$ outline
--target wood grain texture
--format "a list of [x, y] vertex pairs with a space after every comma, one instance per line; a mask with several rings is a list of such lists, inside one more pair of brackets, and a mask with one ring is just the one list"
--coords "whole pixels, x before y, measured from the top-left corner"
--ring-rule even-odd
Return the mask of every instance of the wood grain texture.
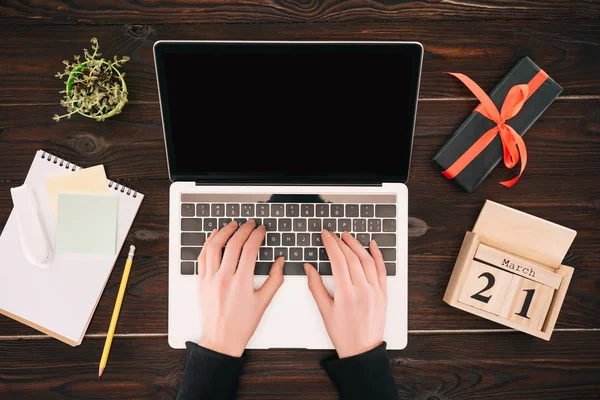
[[[599, 118], [600, 102], [595, 100], [558, 100], [538, 121], [526, 136], [531, 161], [519, 184], [509, 190], [496, 183], [510, 174], [502, 167], [497, 168], [475, 193], [468, 195], [444, 179], [431, 165], [431, 158], [453, 131], [476, 105], [473, 101], [424, 101], [420, 102], [409, 187], [409, 328], [417, 329], [500, 328], [495, 324], [452, 308], [441, 301], [465, 231], [470, 230], [487, 198], [577, 230], [578, 235], [564, 263], [576, 267], [575, 277], [558, 321], [557, 328], [600, 327], [600, 315], [595, 311], [600, 303], [598, 288], [600, 280], [598, 245], [600, 209], [600, 199], [595, 177], [600, 175], [600, 153]], [[84, 166], [104, 163], [109, 176], [144, 193], [146, 197], [128, 238], [139, 249], [126, 303], [120, 325], [124, 332], [145, 333], [166, 333], [167, 325], [168, 181], [158, 106], [154, 104], [128, 104], [126, 112], [101, 124], [78, 118], [56, 124], [50, 119], [60, 106], [35, 106], [3, 107], [8, 111], [0, 138], [0, 153], [11, 157], [0, 157], [0, 223], [2, 228], [12, 207], [8, 188], [22, 183], [37, 148], [42, 148]], [[117, 263], [90, 328], [89, 333], [106, 332], [123, 265], [121, 258]], [[33, 334], [32, 330], [5, 318], [0, 318], [0, 332], [7, 334]], [[144, 315], [142, 325], [135, 316]]]
[[[410, 335], [406, 350], [389, 352], [393, 373], [402, 399], [488, 399], [492, 397], [516, 399], [596, 399], [600, 386], [600, 367], [597, 362], [600, 352], [596, 343], [600, 338], [597, 332], [584, 333], [558, 332], [550, 344], [521, 334], [437, 335]], [[169, 349], [166, 338], [146, 339], [115, 338], [108, 367], [101, 381], [97, 379], [97, 359], [102, 350], [103, 340], [86, 338], [79, 348], [70, 348], [53, 340], [17, 341], [0, 342], [0, 397], [13, 399], [73, 399], [96, 398], [102, 392], [102, 399], [133, 398], [174, 399], [183, 371], [185, 359], [185, 351]], [[270, 350], [266, 351], [249, 351], [238, 392], [238, 399], [338, 399], [335, 389], [318, 362], [333, 353], [328, 351]]]
[[[465, 232], [473, 226], [483, 202], [469, 200], [467, 195], [439, 192], [439, 199], [431, 199], [431, 191], [417, 191], [410, 188], [409, 214], [413, 220], [423, 221], [428, 227], [426, 234], [417, 236], [412, 232], [409, 241], [409, 329], [498, 329], [503, 327], [448, 306], [442, 299]], [[146, 196], [126, 243], [135, 244], [138, 249], [119, 323], [119, 333], [167, 333], [168, 310], [168, 181], [133, 181]], [[600, 326], [600, 316], [597, 312], [600, 296], [598, 289], [600, 282], [600, 255], [597, 251], [599, 209], [591, 210], [589, 205], [577, 205], [573, 203], [554, 204], [540, 200], [538, 195], [534, 203], [524, 204], [505, 203], [532, 213], [578, 229], [579, 235], [564, 262], [575, 267], [575, 274], [557, 323], [557, 328], [595, 328]], [[122, 273], [126, 252], [123, 251], [115, 266], [90, 326], [88, 333], [104, 333], [107, 329]], [[33, 330], [4, 317], [0, 317], [0, 335], [35, 334]], [[10, 184], [0, 182], [0, 221], [5, 221], [8, 216], [10, 201], [8, 191]], [[454, 199], [462, 195], [459, 205]]]
[[[0, 180], [0, 231], [12, 209], [9, 188], [22, 183], [35, 151], [43, 148], [84, 166], [104, 163], [111, 177], [147, 195], [126, 241], [139, 247], [116, 333], [141, 337], [115, 339], [107, 371], [101, 381], [96, 380], [97, 367], [123, 269], [125, 252], [120, 255], [88, 330], [89, 337], [77, 349], [39, 336], [34, 330], [0, 315], [0, 399], [174, 399], [184, 367], [185, 352], [170, 349], [167, 344], [168, 296], [168, 180], [151, 45], [158, 39], [267, 40], [416, 40], [424, 43], [425, 53], [417, 127], [409, 187], [409, 330], [409, 346], [403, 351], [389, 353], [401, 398], [428, 400], [510, 398], [515, 399], [597, 399], [600, 388], [599, 340], [600, 266], [600, 194], [597, 184], [600, 172], [600, 3], [592, 1], [494, 0], [490, 1], [330, 0], [256, 0], [230, 3], [207, 0], [137, 2], [64, 0], [8, 0], [0, 3]], [[449, 306], [441, 301], [465, 232], [471, 228], [487, 198], [578, 230], [577, 236], [564, 261], [576, 269], [556, 327], [585, 331], [555, 332], [550, 343], [516, 332], [464, 334], [461, 329], [502, 329], [499, 325]], [[526, 135], [530, 161], [520, 182], [509, 190], [496, 183], [512, 175], [503, 166], [496, 169], [474, 194], [467, 195], [442, 177], [431, 164], [431, 158], [476, 105], [470, 93], [457, 81], [441, 74], [445, 71], [465, 72], [488, 92], [522, 56], [529, 56], [566, 90]], [[78, 117], [56, 124], [50, 118], [61, 111], [58, 92], [64, 85], [53, 75], [62, 67], [61, 60], [81, 53], [95, 35], [106, 55], [129, 55], [132, 61], [125, 66], [131, 102], [119, 116], [100, 124]], [[338, 399], [337, 392], [317, 362], [332, 352], [279, 350], [275, 351], [250, 351], [240, 386], [239, 399]]]
[[[0, 125], [0, 152], [10, 154], [10, 157], [0, 157], [1, 180], [23, 181], [36, 150], [42, 149], [86, 167], [103, 162], [106, 166], [108, 175], [114, 180], [135, 179], [168, 179], [159, 105], [133, 103], [127, 105], [123, 113], [102, 123], [97, 123], [78, 116], [59, 123], [52, 121], [52, 115], [61, 111], [61, 105], [47, 105], [0, 107], [3, 115]], [[482, 199], [498, 193], [513, 195], [515, 201], [525, 194], [525, 190], [538, 182], [552, 183], [563, 197], [555, 197], [557, 202], [569, 198], [581, 200], [580, 190], [584, 192], [587, 200], [599, 200], [593, 186], [573, 187], [564, 178], [551, 180], [547, 177], [565, 176], [584, 179], [600, 175], [600, 100], [556, 100], [525, 135], [529, 156], [527, 168], [518, 185], [512, 190], [506, 190], [497, 183], [513, 174], [501, 165], [493, 173], [471, 197]], [[477, 105], [475, 101], [419, 101], [412, 162], [410, 184], [448, 183], [432, 165], [431, 158]], [[539, 191], [532, 193], [532, 197], [539, 197]], [[455, 193], [464, 193], [457, 189]]]
[[599, 17], [600, 7], [597, 3], [582, 0], [545, 2], [540, 0], [516, 1], [486, 1], [478, 0], [467, 2], [447, 1], [418, 2], [402, 0], [390, 1], [354, 0], [341, 2], [333, 0], [278, 0], [270, 1], [264, 0], [229, 2], [196, 0], [192, 1], [123, 2], [116, 0], [110, 0], [95, 4], [82, 0], [61, 0], [52, 2], [7, 0], [0, 8], [0, 14], [5, 16], [4, 23], [36, 24], [89, 24], [112, 23], [131, 20], [141, 23], [162, 23], [166, 20], [172, 23], [206, 23], [219, 22], [223, 23], [306, 22], [387, 21], [402, 21], [414, 19], [427, 20], [455, 20], [524, 19], [531, 20], [590, 19]]
[[[504, 21], [469, 21], [458, 23], [450, 21], [431, 22], [409, 21], [400, 23], [280, 24], [123, 25], [109, 26], [31, 26], [0, 29], [3, 44], [0, 48], [0, 104], [31, 103], [57, 104], [60, 98], [58, 92], [65, 86], [53, 75], [63, 68], [62, 61], [82, 52], [83, 47], [89, 47], [90, 37], [98, 37], [103, 54], [111, 57], [115, 54], [131, 56], [131, 61], [124, 66], [131, 101], [158, 102], [152, 50], [153, 43], [159, 39], [214, 40], [413, 40], [422, 42], [425, 50], [420, 98], [474, 97], [457, 79], [441, 74], [446, 71], [461, 72], [468, 75], [487, 91], [491, 90], [522, 57], [529, 56], [564, 88], [563, 96], [600, 94], [600, 25], [594, 21], [573, 21], [547, 22], [515, 21], [509, 24]], [[35, 90], [30, 89], [31, 82], [35, 82]], [[475, 39], [472, 32], [478, 32]]]

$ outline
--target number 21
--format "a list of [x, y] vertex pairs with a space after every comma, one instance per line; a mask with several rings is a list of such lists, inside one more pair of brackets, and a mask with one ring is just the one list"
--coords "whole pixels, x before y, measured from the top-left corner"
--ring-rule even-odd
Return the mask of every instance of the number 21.
[[[482, 302], [487, 304], [493, 295], [485, 296], [481, 293], [485, 292], [493, 287], [495, 283], [495, 276], [488, 272], [484, 272], [477, 278], [486, 278], [487, 282], [486, 286], [481, 290], [470, 297], [474, 299]], [[514, 314], [529, 319], [528, 314], [529, 309], [531, 305], [532, 300], [535, 293], [535, 289], [525, 289], [522, 291], [526, 292], [526, 296], [522, 307], [520, 312]]]

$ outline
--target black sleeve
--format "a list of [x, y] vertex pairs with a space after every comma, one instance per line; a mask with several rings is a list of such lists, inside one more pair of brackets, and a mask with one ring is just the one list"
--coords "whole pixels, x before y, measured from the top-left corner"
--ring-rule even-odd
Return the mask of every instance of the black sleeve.
[[191, 342], [186, 342], [187, 352], [187, 361], [184, 373], [176, 400], [202, 400], [206, 399], [215, 400], [233, 400], [236, 394], [239, 375], [241, 374], [244, 357], [239, 358], [230, 356], [207, 349]]
[[390, 365], [386, 351], [386, 344], [384, 341], [381, 345], [365, 353], [346, 358], [340, 359], [336, 356], [323, 360], [321, 364], [329, 375], [340, 394], [340, 400], [361, 400], [366, 399], [389, 400], [398, 400], [398, 392], [392, 374]]

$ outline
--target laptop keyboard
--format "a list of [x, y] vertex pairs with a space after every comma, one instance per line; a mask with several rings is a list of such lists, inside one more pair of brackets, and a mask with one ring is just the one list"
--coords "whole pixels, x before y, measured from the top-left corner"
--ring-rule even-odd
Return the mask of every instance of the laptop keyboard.
[[[265, 240], [259, 251], [255, 269], [255, 275], [268, 275], [273, 261], [281, 256], [285, 257], [284, 275], [305, 275], [303, 264], [310, 263], [323, 275], [331, 275], [331, 265], [321, 239], [322, 228], [339, 234], [347, 230], [368, 250], [368, 245], [371, 240], [377, 241], [383, 255], [388, 276], [396, 276], [396, 204], [356, 203], [318, 203], [188, 202], [183, 201], [181, 205], [181, 232], [180, 271], [182, 275], [197, 275], [197, 258], [210, 232], [223, 227], [235, 219], [241, 226], [250, 218], [254, 219], [258, 225], [264, 225], [267, 230]], [[184, 195], [190, 200], [202, 200], [202, 195]]]

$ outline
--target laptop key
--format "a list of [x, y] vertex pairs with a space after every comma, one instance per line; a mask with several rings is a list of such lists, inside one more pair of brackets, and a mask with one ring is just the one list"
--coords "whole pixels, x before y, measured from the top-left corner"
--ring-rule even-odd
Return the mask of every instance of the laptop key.
[[361, 205], [360, 208], [360, 216], [364, 218], [370, 218], [374, 217], [374, 205]]
[[368, 246], [370, 242], [370, 234], [360, 233], [358, 233], [356, 237], [357, 240], [364, 246]]
[[197, 204], [196, 207], [196, 216], [203, 217], [209, 217], [210, 215], [210, 205], [208, 204]]
[[300, 246], [307, 247], [305, 246], [310, 246], [310, 234], [308, 233], [298, 233], [297, 236], [297, 245]]
[[226, 207], [226, 215], [229, 217], [239, 217], [240, 215], [240, 205], [238, 204], [227, 204]]
[[200, 253], [202, 249], [202, 247], [182, 247], [181, 250], [181, 260], [197, 260]]
[[317, 252], [317, 248], [309, 247], [311, 248], [304, 248], [304, 259], [307, 261], [316, 261], [318, 258]]
[[286, 204], [286, 217], [298, 217], [299, 215], [299, 204]]
[[263, 223], [267, 231], [277, 231], [277, 221], [276, 219], [268, 218], [269, 219], [264, 219]]
[[288, 232], [292, 231], [292, 220], [287, 218], [282, 218], [278, 220], [278, 230], [282, 232]]
[[263, 222], [262, 223], [262, 218], [253, 218], [255, 222], [256, 226], [257, 227], [261, 226]]
[[386, 232], [395, 232], [396, 230], [396, 220], [394, 219], [384, 219], [383, 222], [383, 231]]
[[202, 218], [182, 218], [181, 221], [181, 230], [184, 231], [203, 231]]
[[267, 233], [267, 245], [270, 246], [280, 246], [281, 244], [281, 234], [279, 233]]
[[396, 261], [396, 249], [394, 248], [381, 248], [380, 250], [382, 254], [384, 262], [385, 261]]
[[339, 219], [338, 222], [338, 229], [336, 230], [343, 232], [343, 231], [347, 231], [349, 232], [352, 228], [352, 221], [349, 219]]
[[320, 262], [319, 265], [319, 273], [322, 275], [332, 275], [332, 273], [331, 264], [328, 262]]
[[218, 221], [218, 229], [221, 229], [228, 225], [232, 220], [231, 218], [219, 218]]
[[259, 259], [262, 261], [272, 261], [273, 259], [273, 248], [267, 247], [261, 247], [259, 253]]
[[181, 267], [180, 272], [181, 270], [181, 275], [193, 275], [197, 272], [196, 271], [195, 263], [193, 262], [185, 261], [187, 262], [181, 262]]
[[301, 216], [304, 217], [314, 217], [314, 205], [312, 204], [302, 204], [301, 207]]
[[181, 205], [181, 216], [184, 217], [194, 217], [195, 215], [195, 206], [194, 204], [184, 203], [182, 204]]
[[321, 218], [325, 218], [330, 216], [329, 213], [329, 204], [317, 204], [316, 207], [316, 216]]
[[223, 204], [212, 204], [211, 207], [211, 216], [216, 217], [221, 217], [225, 216], [225, 205]]
[[340, 204], [332, 204], [331, 207], [331, 216], [334, 217], [344, 217], [344, 205]]
[[244, 217], [254, 217], [254, 212], [255, 208], [254, 204], [242, 204], [241, 209], [241, 215]]
[[295, 234], [293, 233], [283, 233], [282, 236], [282, 246], [289, 246], [287, 247], [295, 246]]
[[271, 207], [271, 216], [274, 217], [283, 217], [284, 215], [284, 205], [282, 204], [272, 204]]
[[320, 232], [322, 229], [322, 223], [321, 219], [309, 219], [308, 222], [308, 231], [315, 232]]
[[185, 246], [202, 246], [205, 242], [206, 238], [206, 234], [203, 232], [199, 233], [182, 233], [181, 236], [181, 244]]
[[331, 232], [335, 231], [337, 228], [337, 221], [334, 219], [324, 219], [323, 222], [323, 228]]
[[353, 222], [353, 231], [358, 232], [366, 232], [366, 219], [354, 219]]
[[259, 217], [269, 217], [270, 215], [269, 211], [270, 209], [269, 204], [257, 204], [256, 207], [256, 216]]
[[272, 265], [272, 262], [256, 262], [255, 267], [254, 274], [257, 275], [269, 275], [270, 270]]
[[302, 232], [307, 230], [307, 220], [303, 218], [297, 218], [293, 220], [293, 230], [296, 232]]
[[319, 248], [319, 260], [324, 261], [329, 261], [328, 255], [326, 250], [323, 246], [322, 248]]
[[238, 226], [241, 226], [247, 222], [247, 219], [245, 218], [234, 218], [234, 219], [238, 224]]
[[380, 247], [395, 247], [396, 245], [396, 234], [382, 234], [375, 233], [372, 235], [372, 239], [376, 241], [377, 245]]
[[348, 217], [359, 217], [359, 206], [356, 204], [349, 204], [345, 206], [345, 216]]
[[396, 263], [387, 263], [386, 261], [385, 265], [386, 271], [387, 276], [395, 276], [396, 274]]
[[381, 205], [375, 205], [375, 216], [378, 217], [382, 217], [395, 218], [396, 216], [396, 206], [394, 205], [385, 205], [379, 204]]
[[323, 246], [322, 240], [321, 233], [313, 233], [312, 236], [312, 246], [318, 247]]
[[304, 267], [302, 262], [285, 262], [284, 265], [283, 271], [284, 275], [305, 275]]
[[276, 259], [280, 257], [284, 257], [287, 261], [288, 259], [288, 249], [286, 248], [275, 248], [274, 253], [274, 258]]
[[289, 259], [293, 261], [301, 261], [303, 258], [303, 252], [302, 248], [300, 248], [294, 247], [296, 248], [291, 248], [289, 254]]
[[380, 232], [381, 230], [381, 220], [379, 219], [369, 219], [368, 222], [368, 231], [371, 232]]

